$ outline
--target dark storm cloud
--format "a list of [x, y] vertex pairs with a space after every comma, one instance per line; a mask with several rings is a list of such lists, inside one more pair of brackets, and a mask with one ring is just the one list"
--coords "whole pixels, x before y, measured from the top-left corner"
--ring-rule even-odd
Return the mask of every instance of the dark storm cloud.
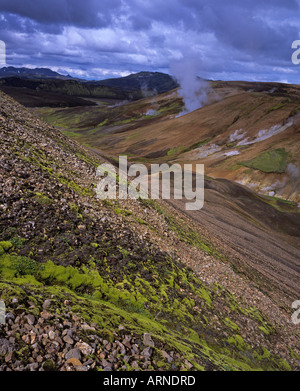
[[209, 0], [154, 0], [150, 1], [138, 0], [42, 0], [0, 0], [0, 38], [6, 41], [9, 49], [8, 58], [20, 64], [41, 64], [82, 71], [85, 65], [86, 74], [105, 76], [107, 71], [111, 68], [112, 74], [143, 70], [167, 70], [170, 63], [184, 57], [197, 57], [201, 66], [200, 72], [204, 72], [206, 77], [255, 78], [280, 80], [289, 76], [289, 80], [296, 81], [299, 71], [291, 63], [291, 43], [300, 37], [300, 0]]
[[[185, 0], [165, 1], [153, 0], [149, 2], [132, 1], [135, 5], [134, 10], [134, 14], [130, 17], [133, 22], [133, 27], [137, 25], [140, 29], [141, 21], [144, 20], [145, 26], [149, 27], [151, 21], [159, 21], [165, 24], [175, 26], [182, 26], [187, 30], [193, 30], [201, 32], [209, 31], [213, 32], [219, 41], [235, 48], [254, 52], [272, 52], [288, 41], [292, 35], [297, 36], [299, 33], [299, 27], [281, 24], [282, 20], [286, 17], [299, 13], [300, 9], [299, 1], [293, 0], [281, 1], [277, 0], [269, 0], [255, 1], [251, 0], [236, 1], [212, 0], [208, 1], [194, 0]], [[271, 26], [264, 22], [263, 18], [266, 14], [270, 14], [270, 18], [273, 18], [275, 25]]]
[[119, 9], [121, 5], [121, 0], [83, 0], [44, 0], [40, 1], [34, 0], [2, 0], [0, 3], [1, 10], [5, 12], [21, 16], [32, 20], [38, 23], [39, 25], [48, 24], [72, 25], [80, 27], [90, 27], [99, 28], [108, 25], [111, 21], [111, 16], [113, 15], [114, 11]]

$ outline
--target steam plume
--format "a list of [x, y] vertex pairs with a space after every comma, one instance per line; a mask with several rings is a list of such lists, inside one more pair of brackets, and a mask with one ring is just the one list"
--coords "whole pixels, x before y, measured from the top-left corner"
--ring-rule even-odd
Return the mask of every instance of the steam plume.
[[182, 97], [185, 106], [183, 111], [179, 115], [179, 116], [183, 115], [200, 108], [207, 103], [207, 97], [208, 89], [210, 88], [208, 82], [202, 79], [197, 76], [197, 72], [199, 68], [199, 60], [192, 58], [185, 58], [175, 63], [171, 64], [170, 69], [171, 73], [180, 85], [178, 92], [179, 96]]
[[299, 180], [299, 170], [297, 166], [291, 163], [290, 162], [287, 166], [287, 170], [286, 170], [290, 177], [295, 180]]

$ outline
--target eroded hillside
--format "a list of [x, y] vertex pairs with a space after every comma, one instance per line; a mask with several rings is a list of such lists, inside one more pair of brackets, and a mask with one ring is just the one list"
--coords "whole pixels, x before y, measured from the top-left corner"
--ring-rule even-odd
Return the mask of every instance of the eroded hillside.
[[1, 160], [0, 169], [0, 297], [6, 304], [6, 323], [0, 326], [0, 370], [7, 370], [156, 370], [253, 370], [257, 369], [280, 370], [299, 369], [299, 330], [291, 321], [291, 308], [277, 304], [286, 302], [285, 292], [276, 300], [264, 293], [254, 280], [232, 269], [231, 261], [216, 240], [188, 216], [163, 201], [129, 200], [99, 201], [95, 195], [96, 168], [103, 158], [62, 134], [58, 129], [49, 126], [1, 92], [0, 99]]
[[122, 102], [122, 106], [108, 107], [103, 103], [94, 108], [52, 109], [42, 108], [37, 111], [50, 123], [62, 128], [67, 134], [92, 147], [111, 155], [127, 154], [132, 161], [154, 162], [205, 163], [206, 174], [214, 178], [226, 178], [245, 185], [261, 194], [271, 197], [279, 198], [299, 203], [300, 185], [300, 162], [299, 158], [300, 142], [300, 86], [275, 83], [225, 82], [210, 82], [210, 88], [207, 92], [207, 104], [201, 108], [183, 116], [178, 117], [184, 105], [176, 90], [150, 98], [132, 102]]

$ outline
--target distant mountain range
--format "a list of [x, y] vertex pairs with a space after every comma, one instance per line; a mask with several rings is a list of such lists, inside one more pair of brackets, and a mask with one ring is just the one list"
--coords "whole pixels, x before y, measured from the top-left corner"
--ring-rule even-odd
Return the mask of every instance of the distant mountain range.
[[12, 66], [0, 68], [0, 79], [7, 78], [16, 78], [34, 80], [56, 79], [57, 80], [70, 80], [75, 81], [89, 85], [97, 86], [99, 85], [118, 88], [122, 90], [141, 90], [146, 94], [150, 91], [153, 93], [161, 93], [177, 87], [178, 85], [174, 79], [169, 75], [158, 72], [140, 72], [135, 74], [131, 74], [125, 77], [105, 79], [106, 80], [92, 81], [88, 81], [84, 79], [73, 78], [72, 76], [68, 75], [66, 76], [47, 68], [37, 68], [33, 69], [24, 67], [18, 68]]
[[70, 75], [65, 76], [60, 74], [47, 68], [37, 68], [33, 69], [24, 67], [18, 68], [11, 66], [7, 67], [4, 67], [0, 68], [0, 78], [15, 77], [17, 77], [25, 79], [55, 79], [64, 80], [73, 79]]
[[162, 93], [178, 87], [177, 83], [170, 75], [158, 72], [144, 72], [146, 71], [133, 74], [131, 74], [125, 77], [117, 78], [112, 78], [104, 80], [93, 82], [89, 82], [90, 85], [94, 85], [93, 84], [119, 88], [123, 90], [141, 90], [145, 95], [152, 94]]
[[[156, 95], [173, 89], [179, 86], [177, 83], [170, 75], [158, 72], [141, 72], [124, 77], [95, 81], [89, 81], [65, 76], [46, 68], [38, 68], [34, 69], [24, 68], [5, 67], [0, 69], [0, 89], [26, 106], [34, 106], [39, 105], [48, 106], [66, 106], [81, 105], [79, 101], [70, 103], [67, 97], [86, 98], [128, 100], [134, 100]], [[60, 95], [57, 101], [54, 94]], [[37, 100], [37, 96], [42, 99]]]

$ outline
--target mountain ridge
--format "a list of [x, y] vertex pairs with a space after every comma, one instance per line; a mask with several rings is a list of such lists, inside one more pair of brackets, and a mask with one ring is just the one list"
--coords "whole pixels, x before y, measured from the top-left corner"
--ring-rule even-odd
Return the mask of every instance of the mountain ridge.
[[51, 78], [64, 80], [73, 79], [73, 77], [69, 75], [66, 76], [52, 70], [48, 68], [42, 68], [38, 67], [38, 68], [19, 67], [7, 66], [9, 67], [4, 67], [0, 68], [0, 78], [15, 77], [17, 77], [29, 79], [40, 79]]
[[[59, 76], [51, 77], [52, 74], [56, 75], [51, 70], [46, 78], [39, 74], [34, 75], [34, 70], [23, 78], [21, 74], [15, 73], [8, 77], [5, 73], [1, 75], [1, 68], [0, 70], [0, 89], [21, 103], [28, 107], [46, 106], [53, 107], [72, 107], [76, 106], [76, 98], [78, 107], [85, 104], [79, 99], [86, 99], [85, 105], [95, 105], [95, 102], [91, 102], [91, 99], [132, 100], [136, 100], [168, 91], [177, 87], [178, 85], [171, 76], [157, 72], [142, 72], [124, 77], [118, 78], [95, 81], [64, 77], [58, 74]], [[49, 97], [49, 101], [47, 101], [47, 93]]]

